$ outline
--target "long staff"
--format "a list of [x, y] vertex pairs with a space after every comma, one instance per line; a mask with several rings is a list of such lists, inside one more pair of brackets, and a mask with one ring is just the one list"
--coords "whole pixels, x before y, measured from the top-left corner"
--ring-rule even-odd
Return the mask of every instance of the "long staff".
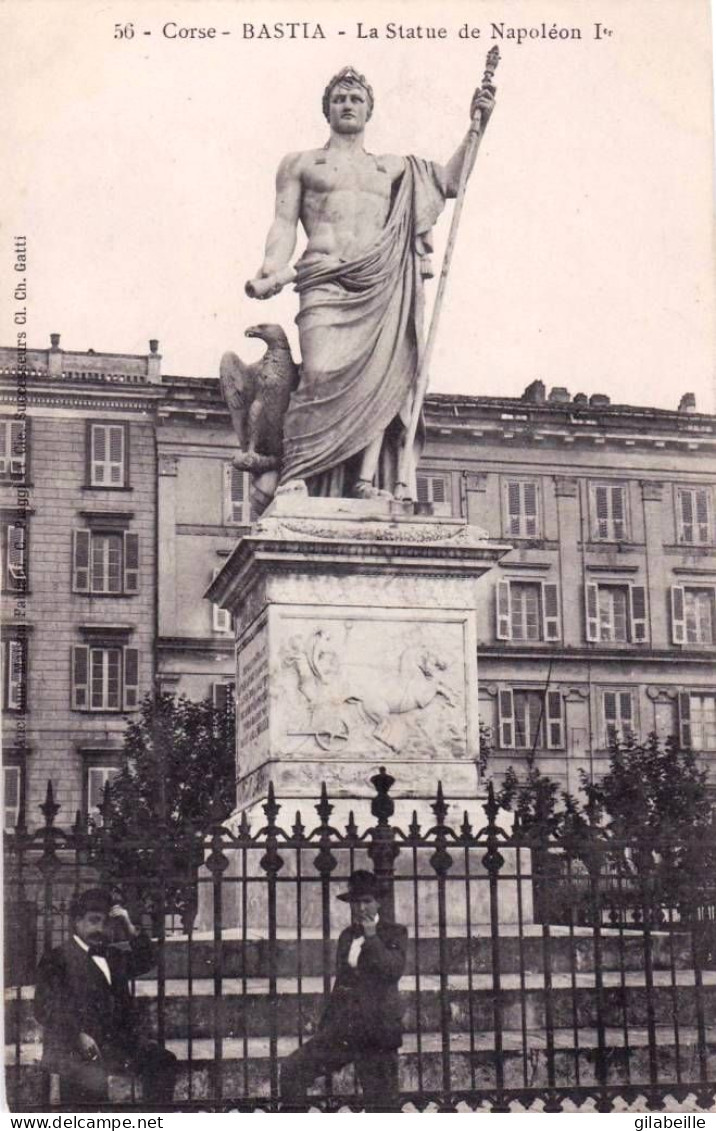
[[[408, 481], [408, 469], [412, 462], [412, 451], [429, 380], [429, 369], [447, 280], [460, 222], [469, 172], [476, 156], [483, 136], [481, 112], [478, 108], [472, 118], [466, 147], [461, 169], [452, 220], [442, 266], [426, 343], [420, 360], [411, 419], [406, 434], [398, 482], [405, 486]], [[482, 84], [482, 91], [490, 87], [499, 61], [499, 50], [496, 45], [488, 52]]]

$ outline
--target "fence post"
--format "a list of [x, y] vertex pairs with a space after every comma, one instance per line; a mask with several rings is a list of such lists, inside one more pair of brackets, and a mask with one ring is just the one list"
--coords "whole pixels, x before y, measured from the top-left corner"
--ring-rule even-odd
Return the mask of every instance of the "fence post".
[[444, 799], [442, 782], [438, 781], [436, 800], [431, 807], [436, 817], [436, 824], [431, 831], [435, 838], [435, 850], [429, 861], [437, 875], [440, 981], [440, 1015], [441, 1035], [442, 1089], [447, 1096], [451, 1090], [451, 1063], [450, 1032], [451, 1014], [449, 998], [446, 897], [446, 876], [453, 863], [452, 857], [447, 849], [447, 835], [445, 824], [448, 808]]
[[495, 1066], [496, 1100], [492, 1107], [492, 1111], [505, 1113], [509, 1110], [504, 1097], [503, 1016], [501, 982], [499, 917], [499, 896], [498, 887], [499, 873], [505, 861], [499, 850], [499, 835], [501, 831], [495, 822], [500, 807], [495, 797], [493, 783], [488, 781], [488, 797], [483, 807], [487, 818], [486, 839], [486, 851], [481, 860], [488, 874], [490, 915], [493, 1025], [495, 1048]]
[[267, 801], [262, 807], [267, 819], [266, 833], [266, 851], [260, 861], [261, 868], [266, 872], [268, 884], [267, 901], [268, 927], [268, 957], [269, 961], [268, 982], [270, 1018], [269, 1035], [270, 1080], [271, 1096], [273, 1101], [278, 1102], [278, 1055], [277, 1044], [278, 1040], [277, 957], [277, 876], [283, 865], [283, 860], [278, 851], [278, 833], [276, 821], [281, 806], [276, 802], [273, 783], [269, 781]]
[[222, 822], [225, 817], [225, 809], [221, 799], [220, 786], [216, 785], [210, 811], [211, 829], [210, 852], [205, 861], [205, 865], [212, 876], [213, 902], [213, 1040], [214, 1045], [213, 1080], [215, 1097], [220, 1103], [223, 1093], [223, 1077], [222, 1073], [223, 1045], [222, 1023], [223, 963], [222, 931], [223, 925], [222, 890], [223, 873], [230, 863], [223, 850], [224, 840], [226, 833]]
[[368, 851], [378, 882], [381, 899], [381, 920], [392, 924], [395, 919], [394, 862], [400, 850], [395, 843], [395, 831], [389, 823], [395, 809], [395, 803], [388, 793], [396, 780], [387, 773], [385, 767], [380, 767], [379, 772], [370, 779], [376, 793], [371, 803], [371, 812], [378, 824], [371, 831], [371, 843]]

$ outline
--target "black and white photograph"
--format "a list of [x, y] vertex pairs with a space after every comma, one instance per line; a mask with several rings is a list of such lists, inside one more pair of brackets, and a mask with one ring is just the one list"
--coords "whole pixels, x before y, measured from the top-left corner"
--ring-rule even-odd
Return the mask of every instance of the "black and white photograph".
[[4, 198], [0, 245], [0, 506], [5, 1112], [84, 1117], [71, 1126], [169, 1127], [179, 1115], [290, 1113], [627, 1115], [632, 1131], [707, 1129], [716, 1109], [716, 445], [712, 33], [709, 0], [225, 0], [6, 0], [1, 6]]

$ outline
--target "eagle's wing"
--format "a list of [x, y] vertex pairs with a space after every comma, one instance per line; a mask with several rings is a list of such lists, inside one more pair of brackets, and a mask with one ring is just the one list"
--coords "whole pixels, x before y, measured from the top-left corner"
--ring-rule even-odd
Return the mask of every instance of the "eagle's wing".
[[239, 440], [240, 447], [245, 451], [247, 439], [248, 413], [256, 391], [256, 364], [247, 365], [234, 353], [230, 351], [223, 355], [220, 366], [220, 387], [223, 398], [228, 407], [234, 429]]

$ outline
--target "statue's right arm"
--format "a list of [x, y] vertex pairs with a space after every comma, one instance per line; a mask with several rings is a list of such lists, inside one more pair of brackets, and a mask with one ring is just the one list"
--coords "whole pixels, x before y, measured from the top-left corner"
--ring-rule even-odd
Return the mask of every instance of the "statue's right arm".
[[264, 261], [259, 272], [260, 277], [276, 274], [288, 265], [295, 249], [301, 199], [300, 154], [294, 153], [283, 158], [279, 167], [276, 178], [276, 196], [275, 217], [267, 237]]

